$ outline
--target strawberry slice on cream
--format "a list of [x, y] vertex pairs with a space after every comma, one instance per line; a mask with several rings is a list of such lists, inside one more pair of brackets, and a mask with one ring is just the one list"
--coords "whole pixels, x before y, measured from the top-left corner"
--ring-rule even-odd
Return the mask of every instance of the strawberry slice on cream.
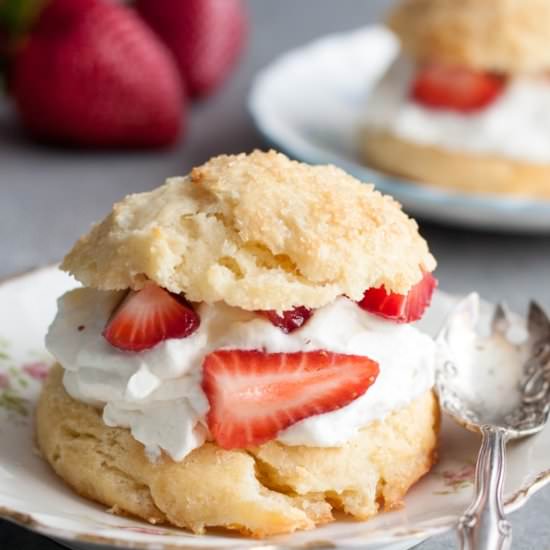
[[463, 67], [449, 66], [434, 64], [428, 64], [419, 68], [413, 81], [411, 89], [411, 95], [414, 100], [430, 108], [448, 109], [466, 113], [484, 108], [491, 104], [502, 92], [506, 83], [503, 77], [490, 73], [477, 71]]
[[292, 332], [304, 325], [313, 314], [314, 311], [304, 306], [298, 306], [290, 310], [279, 313], [273, 310], [269, 310], [258, 312], [264, 316], [275, 326], [279, 327], [283, 332], [287, 334]]
[[202, 386], [210, 405], [207, 421], [210, 432], [217, 444], [226, 449], [243, 448], [264, 443], [275, 438], [279, 432], [305, 418], [339, 409], [364, 394], [375, 381], [379, 372], [378, 363], [366, 357], [318, 351], [290, 353], [265, 353], [260, 351], [220, 350], [206, 356], [203, 365], [203, 377]]
[[171, 338], [184, 338], [196, 331], [200, 323], [199, 317], [187, 302], [181, 296], [173, 294], [152, 283], [148, 283], [140, 291], [130, 291], [112, 315], [105, 328], [103, 335], [112, 346], [127, 351], [142, 351], [153, 347], [162, 341]]
[[362, 300], [358, 302], [359, 306], [365, 310], [376, 315], [401, 323], [407, 323], [419, 320], [429, 305], [434, 291], [437, 286], [437, 281], [431, 273], [425, 273], [421, 281], [414, 286], [406, 295], [388, 292], [384, 287], [373, 288], [366, 291]]

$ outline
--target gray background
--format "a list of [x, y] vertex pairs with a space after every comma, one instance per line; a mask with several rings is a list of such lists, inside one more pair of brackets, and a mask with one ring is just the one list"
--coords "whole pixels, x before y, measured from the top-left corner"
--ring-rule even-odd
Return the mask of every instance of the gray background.
[[[176, 148], [168, 152], [108, 153], [67, 151], [35, 145], [26, 141], [7, 102], [0, 106], [0, 278], [42, 264], [59, 260], [73, 242], [91, 223], [104, 215], [115, 200], [128, 193], [149, 189], [161, 183], [166, 176], [186, 173], [191, 166], [204, 161], [214, 154], [245, 151], [266, 145], [254, 128], [245, 107], [245, 100], [253, 74], [278, 54], [328, 32], [347, 30], [381, 18], [391, 1], [357, 0], [249, 0], [252, 29], [248, 51], [236, 74], [217, 96], [192, 106], [186, 139]], [[438, 275], [441, 287], [447, 291], [464, 293], [476, 289], [489, 300], [504, 299], [516, 309], [523, 311], [530, 297], [536, 297], [550, 310], [550, 238], [542, 236], [522, 236], [480, 233], [421, 223], [421, 228], [439, 262]], [[550, 487], [533, 497], [522, 510], [512, 515], [515, 548], [550, 550]], [[61, 548], [56, 544], [5, 522], [0, 522], [0, 549]], [[425, 542], [419, 548], [432, 550], [454, 547], [454, 538], [450, 533]]]

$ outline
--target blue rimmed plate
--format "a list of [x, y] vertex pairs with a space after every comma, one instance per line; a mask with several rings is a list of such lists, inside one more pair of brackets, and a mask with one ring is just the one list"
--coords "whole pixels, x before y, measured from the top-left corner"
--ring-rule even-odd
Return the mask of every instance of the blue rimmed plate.
[[370, 26], [352, 32], [327, 36], [303, 47], [286, 53], [258, 74], [251, 89], [248, 105], [257, 126], [268, 141], [295, 158], [311, 163], [335, 163], [362, 180], [372, 182], [381, 190], [394, 196], [409, 213], [424, 219], [480, 229], [522, 232], [550, 232], [550, 201], [515, 198], [495, 195], [467, 194], [424, 185], [387, 175], [362, 164], [356, 148], [357, 123], [361, 119], [369, 90], [398, 52], [396, 38], [381, 26]]

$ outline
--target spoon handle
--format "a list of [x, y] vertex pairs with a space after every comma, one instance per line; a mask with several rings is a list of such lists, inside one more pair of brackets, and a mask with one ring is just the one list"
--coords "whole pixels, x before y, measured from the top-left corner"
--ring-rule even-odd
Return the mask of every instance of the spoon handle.
[[502, 429], [491, 425], [481, 426], [482, 442], [477, 461], [475, 479], [475, 495], [474, 499], [458, 523], [458, 531], [462, 550], [507, 550], [511, 547], [512, 533], [511, 525], [505, 518], [502, 500], [502, 489], [505, 471], [505, 449], [507, 438], [506, 432]]

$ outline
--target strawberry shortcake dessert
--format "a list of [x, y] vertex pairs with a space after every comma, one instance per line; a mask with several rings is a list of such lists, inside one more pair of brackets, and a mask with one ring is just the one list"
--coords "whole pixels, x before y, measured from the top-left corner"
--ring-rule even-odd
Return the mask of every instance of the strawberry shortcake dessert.
[[40, 450], [57, 474], [80, 494], [108, 506], [112, 511], [137, 516], [150, 522], [173, 524], [199, 533], [210, 527], [223, 527], [258, 537], [304, 529], [333, 520], [336, 510], [360, 520], [400, 505], [408, 488], [430, 469], [435, 460], [439, 411], [434, 393], [434, 341], [413, 325], [428, 307], [436, 282], [431, 273], [436, 264], [414, 222], [405, 215], [395, 201], [333, 166], [311, 166], [292, 161], [280, 153], [256, 151], [248, 155], [220, 156], [150, 192], [127, 196], [74, 247], [61, 265], [84, 285], [59, 298], [57, 314], [47, 334], [47, 347], [57, 360], [44, 387], [37, 409], [37, 433]]
[[382, 170], [429, 184], [468, 192], [507, 194], [550, 199], [550, 28], [550, 3], [546, 0], [404, 0], [389, 18], [389, 25], [401, 42], [401, 50], [383, 77], [370, 93], [360, 136], [360, 148], [367, 163]]

